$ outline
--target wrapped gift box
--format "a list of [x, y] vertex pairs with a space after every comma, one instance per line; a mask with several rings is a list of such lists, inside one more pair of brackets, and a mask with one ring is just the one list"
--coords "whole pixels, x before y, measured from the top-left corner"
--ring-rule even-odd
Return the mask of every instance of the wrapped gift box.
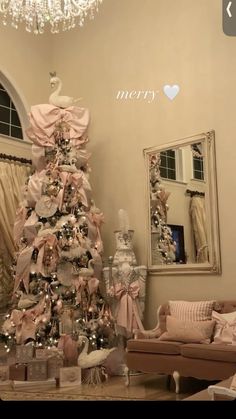
[[61, 368], [60, 370], [60, 374], [59, 383], [60, 387], [64, 387], [75, 386], [81, 385], [81, 368], [79, 367], [69, 367], [67, 368]]
[[16, 345], [16, 363], [27, 363], [33, 359], [34, 355], [34, 346], [32, 345]]
[[57, 348], [36, 348], [35, 353], [35, 358], [38, 359], [42, 359], [46, 360], [50, 358], [55, 356], [60, 357], [63, 359], [63, 350], [61, 350]]
[[27, 366], [23, 364], [13, 364], [9, 366], [9, 379], [11, 380], [24, 381], [26, 380], [26, 376]]
[[35, 359], [28, 363], [27, 374], [27, 380], [30, 381], [42, 381], [47, 379], [47, 360], [43, 360]]
[[7, 355], [1, 355], [0, 358], [0, 365], [6, 365], [7, 363]]
[[24, 381], [26, 382], [18, 381], [12, 381], [11, 384], [12, 388], [16, 390], [17, 389], [28, 389], [33, 390], [31, 389], [37, 390], [44, 389], [42, 390], [53, 388], [57, 387], [56, 386], [56, 380], [54, 379], [46, 379], [48, 380], [38, 381]]
[[1, 383], [9, 380], [9, 366], [7, 365], [3, 365], [5, 366], [0, 366], [0, 381]]
[[64, 367], [63, 366], [63, 358], [54, 356], [48, 358], [48, 378], [59, 378], [60, 374], [60, 368]]
[[49, 356], [49, 350], [46, 348], [36, 348], [35, 353], [35, 358], [39, 360], [47, 360]]

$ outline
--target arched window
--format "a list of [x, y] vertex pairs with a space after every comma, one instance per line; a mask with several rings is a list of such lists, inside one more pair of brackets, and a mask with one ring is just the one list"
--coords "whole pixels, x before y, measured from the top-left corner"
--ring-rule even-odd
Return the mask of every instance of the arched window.
[[2, 134], [6, 136], [15, 138], [19, 139], [23, 139], [22, 126], [17, 111], [13, 102], [7, 91], [1, 83], [0, 85], [0, 135]]

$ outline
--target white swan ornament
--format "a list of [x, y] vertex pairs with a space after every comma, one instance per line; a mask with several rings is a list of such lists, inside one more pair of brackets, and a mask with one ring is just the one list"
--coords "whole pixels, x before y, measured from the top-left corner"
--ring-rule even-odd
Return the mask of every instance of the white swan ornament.
[[79, 275], [83, 277], [90, 277], [94, 274], [94, 270], [92, 266], [93, 262], [94, 262], [93, 259], [90, 259], [88, 263], [88, 268], [81, 268], [79, 272]]
[[82, 368], [90, 368], [98, 366], [103, 364], [103, 363], [111, 352], [115, 350], [117, 348], [105, 349], [95, 350], [91, 352], [88, 354], [89, 341], [87, 337], [83, 335], [80, 335], [78, 339], [80, 343], [80, 341], [85, 342], [84, 348], [83, 349], [78, 358], [78, 365]]
[[49, 103], [57, 107], [64, 108], [66, 108], [75, 105], [78, 101], [82, 100], [82, 98], [74, 99], [73, 97], [65, 96], [60, 96], [59, 94], [62, 88], [62, 83], [60, 79], [56, 75], [56, 73], [50, 73], [51, 78], [50, 79], [50, 84], [52, 88], [56, 87], [55, 91], [50, 95], [49, 99]]

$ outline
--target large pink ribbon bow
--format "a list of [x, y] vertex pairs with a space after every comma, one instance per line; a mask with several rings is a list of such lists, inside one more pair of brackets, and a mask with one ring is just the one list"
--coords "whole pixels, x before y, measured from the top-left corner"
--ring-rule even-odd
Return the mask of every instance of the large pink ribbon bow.
[[[39, 250], [37, 259], [36, 268], [36, 272], [44, 274], [43, 267], [43, 261], [45, 246], [47, 244], [55, 249], [57, 245], [57, 240], [56, 236], [52, 234], [48, 234], [47, 236], [37, 237], [35, 239], [33, 245], [27, 247], [19, 254], [17, 262], [16, 270], [16, 274], [14, 288], [13, 292], [16, 292], [20, 285], [21, 281], [22, 281], [27, 294], [29, 289], [29, 278], [31, 266], [32, 253], [35, 247]], [[57, 260], [52, 260], [52, 264], [55, 264]], [[54, 253], [54, 259], [55, 259], [55, 251]]]
[[138, 297], [140, 289], [139, 282], [135, 281], [126, 287], [123, 283], [118, 283], [114, 285], [114, 296], [119, 300], [115, 317], [116, 317], [117, 325], [125, 328], [128, 332], [132, 332], [134, 328], [135, 329], [144, 330], [144, 328], [141, 321], [140, 314], [137, 304], [136, 299]]
[[30, 338], [35, 339], [36, 325], [34, 321], [34, 316], [32, 312], [30, 311], [22, 311], [14, 309], [12, 312], [10, 319], [12, 323], [16, 326], [16, 330], [15, 334], [16, 338], [16, 343], [19, 344], [23, 344], [26, 340]]
[[30, 127], [27, 131], [27, 135], [33, 142], [35, 144], [39, 146], [46, 147], [54, 146], [55, 142], [54, 133], [56, 124], [63, 120], [68, 123], [69, 129], [69, 138], [77, 141], [81, 146], [87, 139], [82, 137], [88, 127], [89, 119], [89, 113], [87, 109], [73, 106], [63, 109], [57, 107], [49, 104], [38, 105], [32, 106], [31, 111], [29, 116], [30, 120]]

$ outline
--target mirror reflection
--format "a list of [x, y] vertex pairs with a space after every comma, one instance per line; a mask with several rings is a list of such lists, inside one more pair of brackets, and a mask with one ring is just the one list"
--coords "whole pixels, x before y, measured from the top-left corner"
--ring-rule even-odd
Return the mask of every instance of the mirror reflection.
[[219, 272], [220, 268], [219, 251], [218, 222], [216, 191], [216, 181], [214, 147], [214, 131], [174, 142], [166, 146], [160, 146], [144, 150], [147, 165], [148, 197], [148, 203], [149, 211], [148, 218], [149, 266], [158, 270], [167, 270], [175, 272], [179, 269], [186, 270], [192, 269], [213, 272]]

